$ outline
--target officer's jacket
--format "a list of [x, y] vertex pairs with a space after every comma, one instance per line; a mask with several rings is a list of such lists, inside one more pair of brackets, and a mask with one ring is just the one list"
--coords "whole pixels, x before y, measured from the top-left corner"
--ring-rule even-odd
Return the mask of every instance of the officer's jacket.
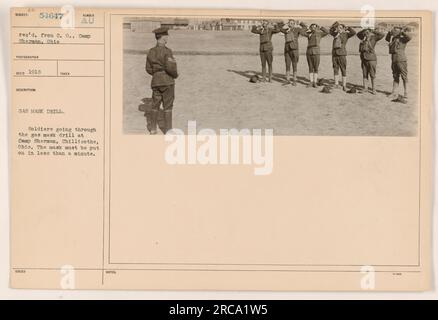
[[260, 51], [263, 52], [268, 51], [272, 51], [273, 49], [272, 41], [271, 41], [273, 33], [274, 34], [280, 32], [280, 28], [276, 27], [269, 27], [265, 28], [261, 27], [253, 26], [251, 30], [252, 33], [259, 34], [260, 36]]
[[320, 54], [320, 43], [321, 39], [329, 34], [329, 30], [323, 27], [321, 27], [321, 28], [311, 32], [308, 32], [303, 29], [300, 34], [308, 38], [307, 54], [312, 55], [316, 55]]
[[172, 50], [163, 45], [157, 45], [149, 50], [146, 61], [146, 66], [145, 68], [148, 74], [152, 75], [151, 87], [165, 86], [172, 85], [175, 83], [174, 79], [178, 77], [176, 62], [173, 56]]
[[348, 27], [346, 31], [341, 33], [336, 32], [333, 27], [330, 30], [330, 34], [335, 38], [333, 39], [332, 54], [334, 56], [346, 56], [347, 54], [346, 45], [348, 41], [349, 38], [353, 37], [356, 33], [356, 31], [350, 27]]
[[359, 46], [359, 50], [361, 59], [369, 61], [376, 61], [377, 57], [375, 51], [375, 47], [376, 43], [386, 36], [382, 33], [375, 30], [373, 30], [370, 36], [366, 38], [365, 33], [366, 29], [365, 29], [357, 33], [357, 37], [361, 40], [361, 42]]
[[293, 27], [288, 29], [282, 28], [281, 27], [281, 32], [284, 34], [285, 38], [285, 51], [294, 50], [295, 50], [299, 49], [299, 45], [298, 38], [302, 31], [302, 27]]
[[402, 62], [407, 61], [407, 56], [406, 58], [405, 50], [407, 43], [411, 40], [411, 36], [405, 32], [403, 31], [398, 35], [394, 37], [393, 37], [391, 32], [388, 32], [385, 39], [389, 42], [389, 53], [391, 54], [393, 63], [394, 62]]

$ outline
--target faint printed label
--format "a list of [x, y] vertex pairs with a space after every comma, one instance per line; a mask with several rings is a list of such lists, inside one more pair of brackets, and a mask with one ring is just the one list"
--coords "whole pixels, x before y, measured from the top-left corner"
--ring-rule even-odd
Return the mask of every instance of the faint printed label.
[[71, 5], [65, 5], [61, 7], [61, 12], [63, 15], [61, 21], [61, 28], [66, 29], [71, 29], [75, 28], [75, 10], [73, 6]]
[[372, 266], [362, 266], [361, 269], [361, 273], [364, 274], [361, 278], [360, 285], [362, 290], [374, 290], [375, 288], [375, 268]]
[[69, 265], [65, 265], [61, 267], [60, 274], [61, 274], [60, 287], [65, 290], [70, 290], [75, 289], [75, 270], [73, 266]]
[[365, 29], [369, 28], [374, 29], [375, 25], [375, 9], [373, 6], [369, 5], [363, 5], [361, 9], [361, 14], [362, 12], [363, 16], [361, 19], [361, 27]]

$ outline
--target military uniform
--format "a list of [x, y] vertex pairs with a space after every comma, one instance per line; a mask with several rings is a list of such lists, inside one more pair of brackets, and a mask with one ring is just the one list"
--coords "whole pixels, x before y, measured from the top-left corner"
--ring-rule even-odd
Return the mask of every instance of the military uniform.
[[393, 79], [398, 83], [401, 77], [403, 81], [408, 81], [407, 58], [405, 52], [406, 44], [411, 40], [411, 36], [407, 32], [402, 31], [399, 35], [393, 37], [391, 32], [388, 32], [386, 39], [389, 43], [389, 53], [391, 54]]
[[266, 74], [266, 64], [268, 64], [269, 70], [269, 80], [271, 80], [272, 76], [273, 51], [272, 39], [272, 35], [281, 31], [278, 27], [261, 27], [253, 26], [251, 30], [252, 33], [259, 34], [260, 38], [260, 48], [259, 48], [261, 60], [262, 68], [262, 76], [265, 81]]
[[308, 64], [309, 68], [309, 73], [318, 73], [320, 61], [320, 43], [321, 39], [329, 34], [329, 32], [326, 28], [322, 27], [310, 32], [302, 31], [301, 34], [308, 38], [308, 44], [306, 54]]
[[341, 70], [342, 77], [346, 77], [347, 59], [347, 54], [346, 45], [349, 39], [355, 35], [356, 31], [349, 27], [343, 32], [338, 32], [335, 30], [336, 26], [333, 26], [330, 30], [330, 34], [334, 37], [333, 41], [332, 52], [332, 62], [335, 76], [339, 75], [339, 70]]
[[[175, 94], [175, 80], [178, 76], [176, 62], [173, 56], [172, 50], [166, 47], [165, 45], [157, 43], [157, 45], [148, 51], [145, 68], [148, 74], [152, 75], [151, 85], [152, 91], [152, 99], [153, 99], [151, 115], [151, 126], [152, 130], [156, 130], [158, 114], [161, 104], [163, 105], [165, 124], [165, 131], [172, 129], [172, 113]], [[167, 35], [167, 29], [163, 28], [159, 28], [153, 31], [156, 34], [162, 34]]]
[[285, 55], [286, 72], [287, 76], [290, 72], [291, 66], [292, 63], [292, 68], [295, 76], [297, 69], [297, 64], [299, 60], [299, 46], [298, 39], [302, 31], [302, 27], [290, 27], [288, 28], [281, 28], [281, 32], [284, 34], [285, 40], [284, 57]]
[[365, 29], [356, 34], [361, 41], [359, 48], [360, 55], [361, 61], [361, 65], [363, 73], [363, 79], [368, 79], [369, 78], [374, 79], [376, 75], [377, 57], [375, 51], [375, 46], [377, 42], [384, 38], [384, 34], [379, 32], [375, 30], [371, 31], [371, 33], [368, 37], [365, 33], [367, 29]]

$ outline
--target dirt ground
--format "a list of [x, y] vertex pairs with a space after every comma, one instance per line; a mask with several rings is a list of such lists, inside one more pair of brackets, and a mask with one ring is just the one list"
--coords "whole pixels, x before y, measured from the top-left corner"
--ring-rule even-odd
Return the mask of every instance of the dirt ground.
[[[409, 70], [409, 99], [407, 104], [395, 103], [387, 96], [392, 88], [391, 60], [385, 39], [378, 42], [377, 95], [366, 93], [349, 94], [335, 89], [329, 94], [320, 93], [321, 88], [306, 88], [308, 69], [305, 55], [306, 39], [300, 39], [301, 56], [298, 66], [299, 82], [297, 88], [287, 84], [284, 77], [285, 67], [283, 54], [284, 38], [280, 35], [274, 35], [274, 81], [270, 83], [251, 83], [248, 78], [253, 74], [260, 74], [260, 59], [258, 53], [258, 37], [246, 31], [200, 31], [177, 30], [171, 31], [168, 45], [174, 52], [180, 75], [176, 82], [176, 88], [173, 121], [174, 127], [186, 130], [188, 120], [196, 120], [198, 130], [202, 128], [220, 129], [224, 128], [272, 128], [275, 135], [412, 136], [417, 134], [418, 102], [418, 42], [416, 37], [408, 45], [407, 51]], [[137, 111], [142, 99], [151, 96], [150, 77], [144, 70], [146, 50], [156, 44], [152, 34], [127, 31], [124, 35], [124, 103], [123, 110], [124, 132], [128, 134], [146, 134], [146, 123], [142, 112]], [[358, 52], [359, 40], [355, 37], [348, 42], [348, 85], [362, 85], [362, 76]], [[331, 56], [332, 37], [328, 36], [321, 41], [322, 52], [319, 77], [326, 83], [333, 84], [333, 74]]]

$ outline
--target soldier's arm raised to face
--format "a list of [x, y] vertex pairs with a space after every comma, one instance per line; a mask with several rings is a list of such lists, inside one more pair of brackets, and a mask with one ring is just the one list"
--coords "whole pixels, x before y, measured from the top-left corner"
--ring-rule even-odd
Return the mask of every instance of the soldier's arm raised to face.
[[280, 31], [285, 34], [287, 34], [290, 30], [289, 26], [286, 24], [284, 25], [280, 28]]
[[376, 30], [373, 30], [374, 35], [375, 33], [376, 40], [375, 38], [376, 42], [379, 41], [385, 37], [385, 34], [384, 33], [379, 31], [375, 29]]
[[260, 28], [258, 26], [254, 25], [253, 25], [251, 29], [251, 32], [256, 34], [260, 34], [261, 32]]
[[299, 25], [301, 27], [300, 32], [300, 34], [306, 36], [306, 32], [308, 28], [308, 27], [304, 22], [300, 22]]
[[337, 34], [337, 28], [339, 24], [339, 22], [337, 21], [335, 22], [334, 22], [330, 28], [330, 30], [329, 31], [332, 36], [336, 36]]
[[354, 36], [355, 34], [356, 36], [356, 31], [351, 27], [347, 27], [348, 38], [350, 38]]
[[334, 37], [336, 36], [338, 32], [336, 31], [336, 27], [334, 26], [332, 26], [329, 31], [330, 31], [330, 34]]
[[300, 24], [299, 24], [301, 28], [299, 32], [300, 35], [303, 36], [307, 37], [307, 31], [308, 27], [307, 26], [304, 22], [300, 22]]
[[282, 30], [281, 29], [279, 25], [278, 24], [274, 24], [272, 28], [272, 32], [273, 34], [278, 33]]
[[391, 41], [392, 33], [391, 31], [388, 31], [385, 38], [386, 41], [389, 42]]
[[299, 35], [306, 37], [308, 37], [307, 30], [308, 29], [301, 28], [299, 32]]
[[405, 30], [404, 29], [401, 33], [401, 38], [400, 36], [401, 41], [403, 41], [405, 43], [409, 42], [412, 39], [412, 35], [408, 32]]
[[356, 34], [359, 39], [362, 40], [365, 38], [365, 33], [366, 29], [364, 29], [362, 30]]
[[330, 31], [326, 28], [324, 27], [320, 27], [321, 38], [322, 37], [324, 37], [328, 35], [329, 33], [330, 35]]

